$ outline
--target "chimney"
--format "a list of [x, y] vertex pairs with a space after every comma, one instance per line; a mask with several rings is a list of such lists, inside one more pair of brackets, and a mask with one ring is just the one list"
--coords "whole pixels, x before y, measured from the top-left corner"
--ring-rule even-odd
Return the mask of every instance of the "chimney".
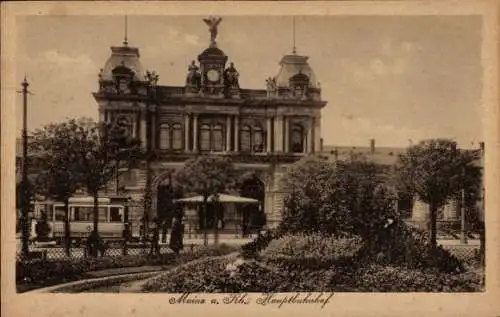
[[481, 142], [479, 143], [480, 147], [481, 155], [484, 156], [484, 150], [485, 146], [484, 142]]
[[375, 153], [375, 139], [371, 138], [373, 139], [370, 139], [370, 153], [373, 153], [371, 154]]
[[320, 138], [320, 152], [323, 152], [323, 145], [324, 141], [323, 138]]

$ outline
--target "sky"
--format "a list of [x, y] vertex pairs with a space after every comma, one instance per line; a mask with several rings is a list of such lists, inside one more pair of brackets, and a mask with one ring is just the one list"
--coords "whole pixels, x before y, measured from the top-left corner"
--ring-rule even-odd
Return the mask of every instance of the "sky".
[[[328, 102], [322, 113], [322, 135], [325, 145], [368, 146], [371, 138], [375, 138], [377, 146], [403, 147], [423, 139], [441, 137], [454, 139], [463, 147], [477, 147], [482, 138], [482, 119], [481, 16], [444, 16], [299, 16], [295, 18], [295, 38], [298, 54], [309, 56], [309, 62], [322, 86], [322, 98]], [[16, 18], [17, 39], [16, 74], [19, 84], [26, 73], [30, 86], [28, 125], [32, 129], [73, 117], [87, 116], [98, 119], [97, 105], [91, 93], [97, 89], [97, 75], [111, 53], [110, 46], [120, 46], [124, 36], [124, 16], [25, 16]], [[128, 45], [139, 48], [144, 69], [158, 71], [160, 85], [184, 85], [188, 65], [209, 43], [209, 32], [201, 16], [128, 16]], [[223, 50], [239, 71], [241, 88], [265, 89], [265, 79], [278, 73], [280, 57], [291, 52], [293, 44], [292, 17], [223, 16], [217, 40], [219, 48]], [[22, 112], [17, 112], [17, 125], [20, 136]], [[22, 100], [20, 95], [17, 101], [20, 110]]]

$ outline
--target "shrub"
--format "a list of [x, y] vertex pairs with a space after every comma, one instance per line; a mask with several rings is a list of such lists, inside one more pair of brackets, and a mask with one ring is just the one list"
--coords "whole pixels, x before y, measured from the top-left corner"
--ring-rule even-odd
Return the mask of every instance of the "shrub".
[[320, 257], [327, 256], [335, 258], [353, 257], [362, 245], [361, 239], [357, 237], [349, 238], [338, 238], [320, 233], [313, 233], [311, 234], [287, 234], [277, 239], [271, 241], [266, 248], [261, 253], [265, 256], [270, 257], [282, 255], [294, 257]]
[[409, 226], [402, 222], [395, 222], [390, 232], [383, 241], [373, 241], [370, 243], [366, 243], [358, 253], [359, 263], [382, 263], [390, 265], [396, 265], [411, 268], [429, 269], [433, 268], [443, 272], [453, 273], [464, 272], [465, 268], [459, 259], [447, 250], [440, 246], [435, 249], [431, 247], [430, 240], [427, 233], [418, 229]]
[[478, 274], [472, 272], [460, 274], [440, 273], [432, 271], [377, 265], [373, 265], [359, 270], [356, 276], [348, 281], [347, 291], [366, 292], [473, 292], [482, 290], [482, 277]]
[[465, 292], [480, 291], [482, 287], [480, 274], [471, 273], [459, 274], [441, 273], [436, 271], [377, 265], [370, 265], [359, 268], [352, 266], [345, 266], [340, 270], [336, 267], [315, 269], [308, 266], [284, 269], [279, 265], [271, 265], [267, 262], [258, 261], [253, 259], [245, 260], [226, 257], [219, 257], [194, 262], [178, 267], [147, 283], [142, 291], [150, 292], [189, 293], [207, 292], [211, 293], [262, 292], [397, 292]]
[[174, 292], [206, 292], [223, 291], [217, 289], [216, 285], [212, 285], [215, 279], [224, 281], [229, 278], [230, 272], [225, 270], [226, 266], [233, 261], [230, 257], [218, 258], [211, 258], [205, 258], [199, 261], [195, 261], [180, 266], [152, 280], [145, 285], [143, 289], [145, 291]]
[[250, 242], [246, 244], [241, 247], [243, 257], [248, 258], [252, 258], [256, 257], [261, 250], [265, 249], [272, 240], [278, 238], [282, 235], [281, 231], [279, 230], [270, 230], [263, 234], [259, 236]]
[[389, 217], [394, 219], [398, 216], [393, 207], [394, 199], [385, 183], [387, 178], [385, 170], [375, 164], [354, 158], [348, 161], [338, 161], [335, 165], [321, 159], [308, 157], [293, 165], [285, 177], [285, 181], [291, 193], [285, 201], [285, 209], [283, 214], [282, 227], [289, 232], [309, 232], [319, 231], [336, 235], [359, 236], [366, 240], [372, 240], [377, 236]]
[[27, 283], [34, 287], [41, 287], [68, 282], [84, 278], [87, 272], [106, 269], [130, 267], [138, 267], [146, 265], [170, 265], [176, 263], [185, 263], [202, 257], [223, 255], [239, 249], [225, 244], [216, 246], [202, 247], [197, 247], [191, 252], [189, 251], [181, 253], [178, 257], [171, 253], [164, 254], [156, 257], [149, 257], [141, 255], [132, 255], [113, 257], [92, 257], [75, 259], [51, 260], [16, 261], [16, 280], [18, 284]]
[[361, 239], [357, 237], [349, 238], [339, 238], [319, 233], [312, 234], [287, 234], [278, 239], [273, 240], [269, 243], [268, 247], [260, 252], [261, 256], [265, 262], [271, 265], [277, 266], [285, 270], [313, 270], [326, 269], [332, 266], [336, 266], [340, 267], [352, 264], [352, 259], [361, 247], [362, 243]]

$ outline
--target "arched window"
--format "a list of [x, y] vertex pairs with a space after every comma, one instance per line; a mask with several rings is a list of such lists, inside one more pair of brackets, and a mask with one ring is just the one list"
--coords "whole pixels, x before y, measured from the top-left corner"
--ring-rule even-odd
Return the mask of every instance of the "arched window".
[[252, 145], [253, 151], [258, 152], [262, 152], [264, 149], [264, 142], [263, 131], [261, 127], [257, 126], [255, 126], [252, 131]]
[[160, 137], [159, 135], [160, 143], [160, 149], [170, 149], [171, 138], [170, 137], [170, 129], [168, 125], [167, 124], [164, 124], [160, 125]]
[[117, 131], [121, 135], [134, 136], [133, 125], [128, 117], [121, 115], [115, 118], [114, 127]]
[[264, 132], [262, 128], [258, 125], [251, 127], [247, 125], [243, 125], [240, 131], [240, 150], [245, 151], [262, 152], [264, 149]]
[[213, 150], [216, 151], [222, 151], [224, 150], [224, 146], [223, 129], [222, 125], [218, 124], [213, 127]]
[[291, 136], [290, 141], [291, 147], [291, 151], [295, 153], [300, 153], [304, 152], [304, 130], [302, 126], [298, 124], [294, 124], [291, 128]]
[[122, 65], [115, 67], [112, 71], [113, 77], [115, 81], [116, 86], [118, 93], [130, 93], [131, 83], [131, 82], [133, 78], [133, 73], [131, 69]]
[[172, 148], [175, 150], [179, 150], [183, 148], [183, 130], [181, 124], [177, 123], [173, 125], [172, 130]]
[[201, 126], [200, 133], [200, 149], [203, 151], [209, 151], [210, 149], [210, 133], [211, 135], [210, 126], [205, 124]]
[[240, 150], [243, 151], [250, 151], [251, 147], [251, 130], [249, 126], [245, 125], [241, 127], [240, 134]]

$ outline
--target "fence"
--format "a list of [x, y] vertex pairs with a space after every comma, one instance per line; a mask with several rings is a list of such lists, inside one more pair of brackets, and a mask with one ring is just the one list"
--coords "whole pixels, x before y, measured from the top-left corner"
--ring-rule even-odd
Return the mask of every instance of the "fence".
[[474, 262], [475, 260], [479, 260], [479, 245], [447, 245], [449, 246], [444, 245], [443, 247], [449, 251], [459, 259], [468, 263]]
[[[449, 221], [439, 220], [436, 222], [437, 236], [438, 239], [449, 240], [456, 240], [460, 239], [461, 235], [461, 225], [459, 221]], [[418, 228], [422, 230], [428, 230], [428, 226], [427, 222], [423, 221], [405, 220], [408, 225]], [[468, 226], [467, 225], [466, 229], [467, 239], [479, 239], [479, 233]]]
[[[84, 247], [72, 247], [70, 251], [70, 255], [68, 256], [64, 247], [58, 246], [50, 246], [40, 247], [30, 246], [30, 256], [25, 256], [20, 253], [17, 254], [17, 260], [22, 261], [27, 261], [35, 259], [55, 260], [74, 259], [84, 258], [88, 256], [87, 249]], [[117, 257], [125, 255], [147, 256], [151, 254], [152, 249], [150, 244], [131, 245], [127, 245], [126, 250], [123, 246], [112, 245], [104, 249], [104, 253], [98, 256]], [[159, 254], [165, 254], [170, 253], [173, 251], [166, 245], [159, 245]]]

